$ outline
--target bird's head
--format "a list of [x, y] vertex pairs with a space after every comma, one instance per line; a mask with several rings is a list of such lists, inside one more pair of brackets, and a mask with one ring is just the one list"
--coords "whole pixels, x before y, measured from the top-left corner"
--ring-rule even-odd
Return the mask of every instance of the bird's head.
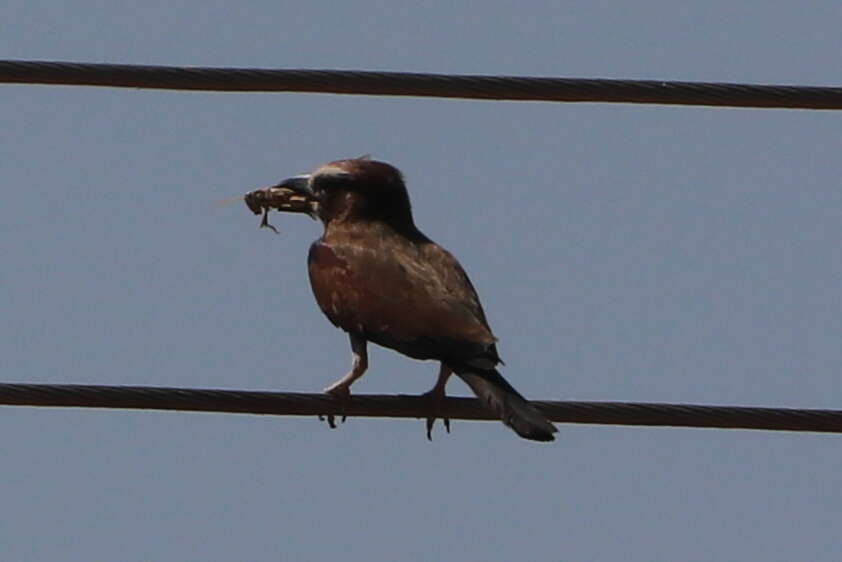
[[389, 164], [364, 157], [333, 161], [320, 167], [310, 174], [295, 176], [279, 183], [276, 187], [285, 187], [307, 195], [318, 201], [318, 216], [326, 225], [332, 222], [374, 221], [386, 223], [395, 227], [414, 228], [409, 198], [401, 172]]

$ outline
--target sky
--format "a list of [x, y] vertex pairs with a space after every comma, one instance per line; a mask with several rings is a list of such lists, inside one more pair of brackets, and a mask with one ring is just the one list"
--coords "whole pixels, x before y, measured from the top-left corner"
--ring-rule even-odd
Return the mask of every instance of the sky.
[[[0, 85], [0, 251], [0, 369], [2, 382], [149, 385], [316, 392], [345, 373], [351, 363], [347, 338], [323, 317], [312, 299], [305, 268], [306, 250], [321, 228], [304, 216], [272, 215], [281, 236], [262, 229], [243, 204], [214, 204], [338, 158], [370, 154], [404, 170], [419, 227], [458, 256], [477, 287], [506, 365], [504, 375], [527, 397], [552, 400], [605, 400], [841, 409], [842, 319], [840, 238], [842, 115], [819, 111], [470, 101], [305, 94], [219, 94], [79, 87]], [[841, 551], [842, 453], [838, 436], [803, 433], [562, 425], [553, 445], [524, 442], [499, 423], [455, 421], [453, 431], [427, 442], [421, 420], [353, 419], [333, 431], [314, 419], [167, 412], [6, 407], [0, 409], [0, 556], [4, 561], [357, 559], [362, 560], [829, 560]], [[138, 64], [347, 69], [839, 86], [842, 4], [833, 0], [810, 2], [602, 2], [136, 2], [7, 0], [0, 7], [0, 58]], [[432, 387], [438, 367], [375, 348], [357, 393], [420, 393]], [[448, 392], [467, 396], [468, 388], [454, 379]]]

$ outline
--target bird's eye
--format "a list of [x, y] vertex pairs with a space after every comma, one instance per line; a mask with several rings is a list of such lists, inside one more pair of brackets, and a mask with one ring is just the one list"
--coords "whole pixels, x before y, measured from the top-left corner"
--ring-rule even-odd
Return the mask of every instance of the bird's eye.
[[316, 177], [313, 183], [313, 187], [314, 191], [328, 190], [347, 189], [353, 184], [353, 177], [349, 174], [341, 173], [318, 176]]

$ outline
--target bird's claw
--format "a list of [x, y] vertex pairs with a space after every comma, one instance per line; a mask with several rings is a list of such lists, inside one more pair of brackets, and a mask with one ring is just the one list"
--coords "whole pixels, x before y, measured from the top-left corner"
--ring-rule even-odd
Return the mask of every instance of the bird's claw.
[[[344, 385], [334, 384], [324, 389], [324, 392], [332, 396], [340, 401], [341, 423], [345, 423], [347, 416], [345, 413], [348, 400], [350, 399], [350, 390], [348, 386]], [[320, 421], [326, 421], [331, 429], [335, 429], [337, 427], [334, 414], [318, 415]]]
[[[325, 415], [318, 415], [319, 421], [326, 421], [331, 429], [336, 429], [337, 426], [335, 422], [335, 416], [332, 414]], [[341, 420], [343, 424], [346, 418], [344, 415]]]
[[[421, 395], [431, 401], [431, 408], [435, 414], [440, 411], [442, 402], [445, 397], [445, 393], [434, 388], [434, 389]], [[426, 419], [426, 433], [428, 441], [432, 441], [432, 432], [437, 416], [432, 416], [427, 418]], [[450, 419], [446, 417], [442, 417], [442, 422], [448, 435], [451, 432]]]
[[[426, 433], [428, 441], [432, 441], [432, 430], [434, 426], [435, 422], [437, 418], [431, 417], [426, 419]], [[442, 418], [442, 421], [447, 433], [449, 434], [451, 430], [450, 427], [450, 418]]]

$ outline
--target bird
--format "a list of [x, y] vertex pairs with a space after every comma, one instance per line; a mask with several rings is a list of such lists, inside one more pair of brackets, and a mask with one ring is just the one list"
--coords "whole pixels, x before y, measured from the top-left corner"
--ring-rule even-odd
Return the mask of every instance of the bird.
[[[311, 288], [318, 306], [332, 324], [348, 333], [353, 361], [349, 372], [323, 391], [347, 401], [351, 386], [368, 369], [368, 342], [388, 348], [414, 359], [439, 361], [440, 365], [437, 382], [427, 395], [436, 401], [442, 401], [449, 378], [454, 373], [521, 438], [537, 441], [552, 441], [557, 428], [501, 375], [497, 368], [502, 363], [493, 334], [473, 284], [455, 256], [423, 234], [414, 221], [409, 195], [402, 173], [393, 165], [366, 157], [334, 160], [307, 174], [292, 176], [275, 185], [314, 199], [315, 217], [323, 223], [324, 233], [310, 246], [307, 263]], [[434, 419], [427, 419], [428, 439]]]

